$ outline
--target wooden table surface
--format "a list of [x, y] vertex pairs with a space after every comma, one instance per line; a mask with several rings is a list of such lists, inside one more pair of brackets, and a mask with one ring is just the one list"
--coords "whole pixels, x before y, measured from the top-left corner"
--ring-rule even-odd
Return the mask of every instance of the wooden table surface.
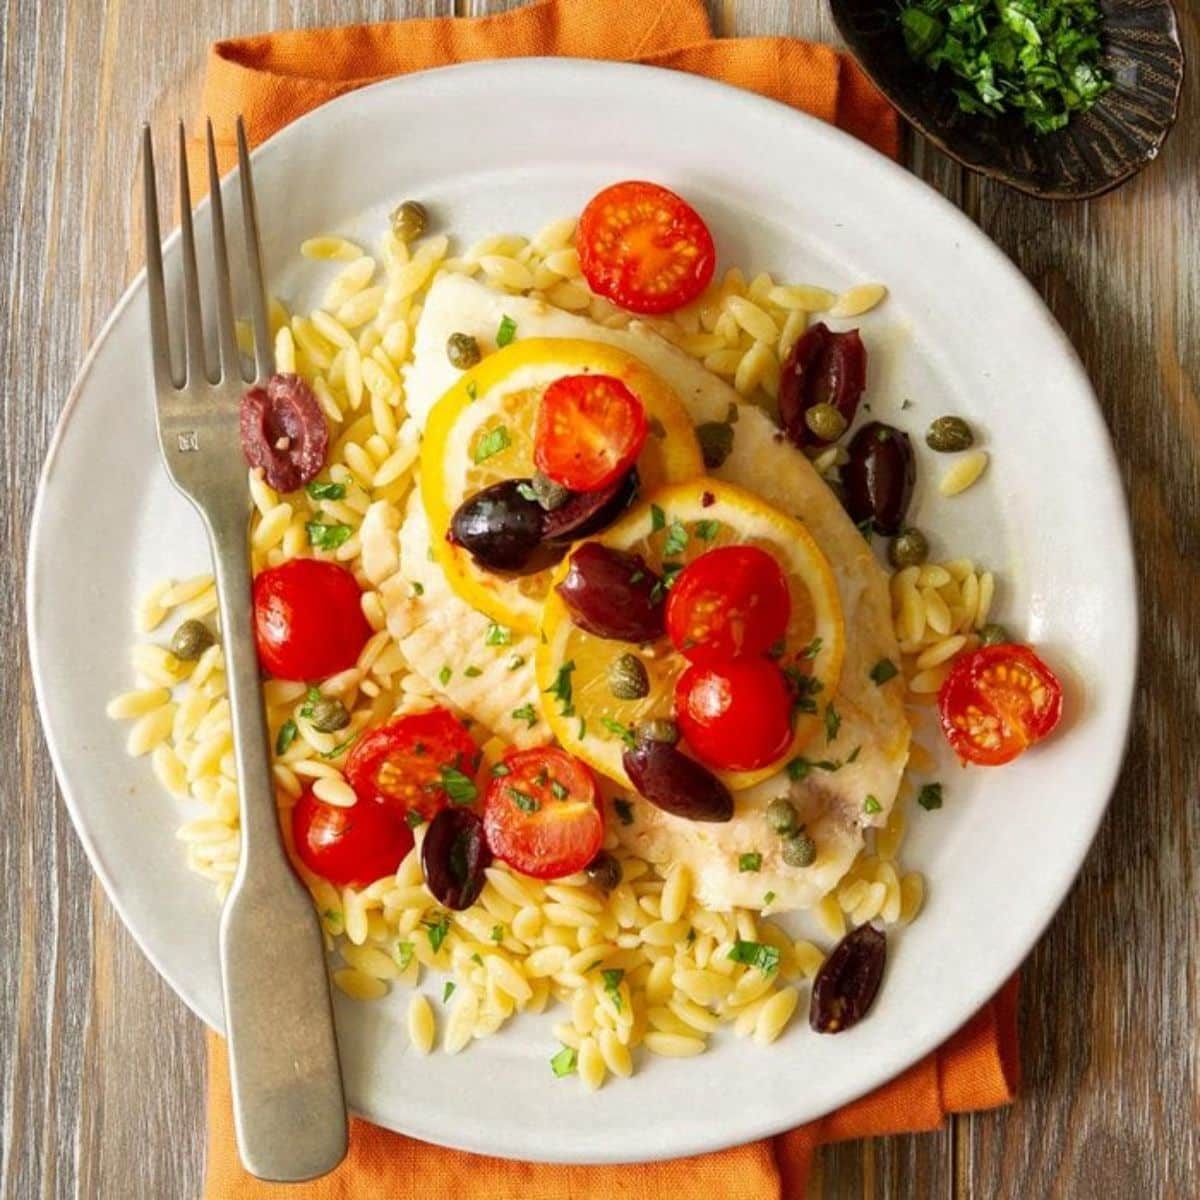
[[[1177, 130], [1159, 160], [1131, 185], [1095, 202], [1055, 206], [971, 177], [915, 138], [908, 155], [911, 168], [962, 206], [1033, 281], [1086, 361], [1112, 432], [1133, 512], [1143, 613], [1141, 674], [1128, 759], [1110, 813], [1074, 890], [1025, 968], [1023, 998], [1024, 1089], [1011, 1110], [955, 1119], [943, 1132], [831, 1147], [820, 1154], [814, 1197], [1191, 1198], [1200, 1186], [1199, 957], [1200, 742], [1200, 186], [1200, 90], [1192, 79]], [[198, 1196], [203, 1171], [203, 1066], [201, 1026], [156, 974], [119, 922], [90, 869], [58, 797], [35, 711], [22, 616], [23, 565], [38, 469], [75, 372], [105, 317], [139, 264], [131, 222], [139, 122], [150, 116], [164, 137], [172, 120], [193, 111], [206, 44], [217, 37], [266, 29], [455, 11], [446, 0], [5, 0], [0, 33], [0, 360], [6, 385], [0, 423], [5, 533], [2, 724], [10, 732], [0, 766], [0, 1200], [40, 1196], [164, 1200]], [[709, 0], [722, 34], [789, 34], [833, 40], [832, 26], [819, 0]], [[1181, 15], [1191, 62], [1200, 62], [1200, 23], [1194, 12]], [[504, 4], [459, 0], [458, 14], [492, 11]]]

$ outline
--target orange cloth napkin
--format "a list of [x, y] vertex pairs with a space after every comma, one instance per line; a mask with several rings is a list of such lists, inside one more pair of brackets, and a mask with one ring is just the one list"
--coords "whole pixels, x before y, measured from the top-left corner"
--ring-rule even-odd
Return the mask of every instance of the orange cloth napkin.
[[[829, 48], [786, 38], [714, 39], [702, 0], [544, 0], [500, 15], [471, 19], [435, 18], [335, 29], [280, 32], [217, 43], [210, 51], [201, 112], [213, 120], [222, 171], [235, 164], [234, 121], [243, 113], [250, 142], [257, 144], [312, 108], [363, 85], [396, 75], [455, 62], [546, 54], [637, 61], [709, 76], [789, 104], [838, 125], [893, 157], [898, 152], [898, 119], [853, 63]], [[654, 1200], [674, 1194], [717, 1200], [801, 1200], [814, 1147], [826, 1142], [937, 1128], [949, 1113], [978, 1110], [1011, 1102], [1017, 1085], [1016, 979], [940, 1049], [870, 1095], [827, 1117], [772, 1139], [702, 1156], [630, 1167], [577, 1167], [519, 1163], [437, 1148], [354, 1119], [348, 1158], [331, 1176], [301, 1187], [261, 1183], [244, 1173], [237, 1158], [224, 1045], [214, 1034], [209, 1037], [209, 1132], [205, 1200], [281, 1200], [302, 1195], [313, 1200], [626, 1200]], [[190, 144], [192, 180], [206, 179], [202, 140]]]

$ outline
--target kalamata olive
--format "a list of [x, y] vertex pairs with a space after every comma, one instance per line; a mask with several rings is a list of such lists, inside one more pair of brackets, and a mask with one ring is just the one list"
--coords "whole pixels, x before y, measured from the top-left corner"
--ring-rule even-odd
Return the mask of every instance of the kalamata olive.
[[593, 542], [585, 542], [571, 554], [567, 576], [555, 587], [579, 627], [598, 637], [638, 643], [653, 641], [664, 633], [664, 601], [661, 582], [640, 555], [621, 551]]
[[245, 458], [249, 466], [262, 468], [268, 484], [279, 492], [291, 492], [315, 479], [324, 465], [328, 442], [328, 429], [318, 401], [307, 383], [297, 375], [275, 373], [261, 386], [251, 388], [243, 396], [240, 408], [240, 435]]
[[519, 572], [529, 565], [542, 541], [545, 513], [535, 499], [529, 499], [530, 481], [513, 479], [492, 485], [476, 493], [461, 504], [452, 517], [448, 539], [467, 550], [478, 564], [492, 570]]
[[586, 874], [591, 881], [607, 893], [620, 884], [623, 873], [620, 861], [612, 854], [602, 849], [586, 868]]
[[480, 894], [486, 881], [485, 871], [492, 861], [492, 855], [485, 838], [483, 822], [475, 812], [467, 808], [450, 806], [438, 813], [430, 823], [421, 848], [421, 862], [426, 884], [439, 903], [452, 910], [462, 910], [471, 906]]
[[878, 992], [886, 961], [886, 936], [868, 923], [853, 930], [840, 941], [821, 967], [813, 983], [810, 1010], [810, 1026], [819, 1033], [839, 1033], [858, 1023], [870, 1008]]
[[831, 405], [842, 415], [847, 426], [852, 423], [865, 386], [867, 355], [857, 329], [835, 333], [822, 323], [817, 323], [796, 341], [781, 370], [778, 398], [781, 423], [790, 440], [799, 447], [828, 444], [836, 438], [819, 436], [805, 420], [808, 410], [820, 405]]
[[622, 757], [623, 766], [635, 788], [645, 799], [664, 811], [685, 819], [701, 822], [727, 822], [732, 819], [734, 806], [731, 794], [724, 784], [698, 762], [684, 754], [671, 744], [659, 741], [641, 741], [634, 747], [625, 750]]
[[902, 527], [915, 481], [915, 466], [910, 440], [902, 431], [880, 422], [870, 422], [857, 432], [848, 447], [849, 460], [842, 470], [846, 508], [853, 520], [859, 525], [869, 521], [876, 532], [888, 536], [895, 536]]
[[630, 504], [638, 493], [639, 482], [636, 470], [632, 469], [608, 487], [592, 492], [570, 492], [565, 502], [546, 513], [543, 538], [550, 544], [563, 544], [595, 534], [612, 523]]

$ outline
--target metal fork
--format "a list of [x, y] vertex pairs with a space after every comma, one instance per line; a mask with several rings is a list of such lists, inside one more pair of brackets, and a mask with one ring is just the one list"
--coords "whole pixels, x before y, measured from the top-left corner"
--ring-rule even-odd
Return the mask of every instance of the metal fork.
[[263, 383], [274, 369], [253, 186], [244, 129], [239, 118], [237, 132], [241, 197], [254, 336], [254, 380], [244, 380], [233, 317], [233, 298], [221, 194], [211, 122], [207, 132], [218, 344], [216, 370], [207, 362], [183, 125], [178, 126], [185, 336], [182, 369], [172, 366], [150, 126], [143, 128], [146, 259], [157, 419], [162, 458], [174, 486], [193, 503], [206, 525], [215, 569], [240, 795], [241, 857], [220, 922], [220, 958], [237, 1142], [244, 1166], [254, 1175], [274, 1181], [301, 1181], [329, 1172], [347, 1152], [347, 1122], [322, 937], [312, 902], [290, 867], [280, 839], [257, 657], [253, 639], [248, 534], [251, 506], [239, 428], [239, 402], [248, 382]]

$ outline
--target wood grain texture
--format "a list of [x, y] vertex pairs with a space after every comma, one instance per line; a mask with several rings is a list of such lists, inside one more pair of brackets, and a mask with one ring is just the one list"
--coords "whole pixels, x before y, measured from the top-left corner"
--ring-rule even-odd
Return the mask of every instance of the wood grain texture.
[[[811, 1193], [830, 1198], [1191, 1197], [1200, 1178], [1198, 1049], [1200, 940], [1200, 763], [1194, 731], [1200, 721], [1200, 400], [1196, 384], [1200, 341], [1200, 196], [1195, 177], [1200, 131], [1198, 89], [1188, 84], [1179, 127], [1156, 165], [1126, 189], [1089, 204], [1050, 206], [981, 182], [914, 139], [909, 166], [968, 212], [1018, 262], [1062, 322], [1097, 384], [1130, 496], [1138, 544], [1143, 609], [1143, 667], [1129, 757], [1113, 808], [1075, 890], [1026, 966], [1023, 1015], [1026, 1086], [1018, 1105], [1005, 1112], [960, 1119], [943, 1133], [826, 1148]], [[165, 147], [171, 118], [191, 111], [207, 44], [217, 37], [275, 28], [451, 11], [450, 0], [0, 0], [0, 369], [8, 382], [0, 416], [0, 466], [6, 500], [0, 721], [17, 735], [0, 760], [0, 1025], [0, 1200], [60, 1197], [171, 1200], [198, 1195], [203, 1163], [201, 1029], [133, 945], [94, 880], [57, 796], [34, 709], [21, 610], [26, 534], [41, 460], [78, 364], [137, 263], [130, 216], [138, 123], [150, 115]], [[818, 0], [708, 0], [723, 33], [832, 37], [832, 25]], [[1200, 31], [1195, 14], [1181, 11], [1186, 50], [1200, 62]], [[463, 14], [512, 7], [496, 0], [458, 0]]]

